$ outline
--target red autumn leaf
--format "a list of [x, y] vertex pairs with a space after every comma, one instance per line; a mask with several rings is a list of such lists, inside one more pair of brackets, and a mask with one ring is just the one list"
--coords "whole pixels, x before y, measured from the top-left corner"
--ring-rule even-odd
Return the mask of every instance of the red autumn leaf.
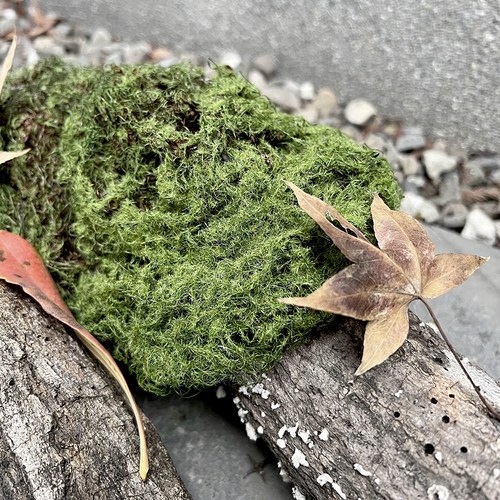
[[78, 337], [96, 358], [118, 382], [126, 396], [134, 414], [140, 437], [140, 475], [143, 480], [147, 477], [148, 465], [147, 448], [143, 422], [139, 409], [123, 375], [112, 357], [100, 342], [78, 323], [61, 297], [55, 284], [36, 249], [27, 241], [18, 235], [2, 230], [0, 234], [0, 278], [8, 282], [22, 287], [25, 292], [38, 302], [44, 311], [66, 325], [73, 329]]
[[[342, 217], [336, 210], [319, 199], [306, 193], [291, 183], [286, 183], [294, 192], [301, 208], [314, 219], [342, 252], [353, 264], [329, 279], [319, 288], [308, 296], [280, 299], [284, 303], [326, 311], [367, 321], [362, 361], [355, 375], [360, 375], [384, 361], [402, 345], [407, 336], [409, 326], [407, 309], [411, 301], [420, 299], [427, 305], [426, 300], [443, 294], [464, 281], [488, 259], [479, 256], [456, 254], [435, 255], [435, 248], [421, 224], [409, 215], [389, 209], [378, 195], [374, 197], [371, 208], [375, 234], [379, 247], [370, 243], [360, 231]], [[344, 230], [337, 228], [331, 220], [337, 220]]]

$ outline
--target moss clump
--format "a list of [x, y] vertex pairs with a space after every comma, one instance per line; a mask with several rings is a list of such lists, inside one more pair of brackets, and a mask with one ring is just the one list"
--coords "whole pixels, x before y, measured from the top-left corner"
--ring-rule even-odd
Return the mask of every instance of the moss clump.
[[205, 81], [199, 69], [184, 65], [165, 69], [152, 66], [81, 69], [50, 61], [13, 77], [1, 103], [1, 139], [7, 148], [31, 147], [33, 151], [0, 171], [0, 227], [22, 234], [38, 247], [78, 319], [109, 346], [115, 358], [125, 362], [143, 388], [158, 394], [181, 392], [226, 381], [241, 381], [271, 365], [287, 348], [301, 343], [328, 315], [288, 307], [276, 301], [278, 297], [307, 294], [347, 263], [301, 209], [282, 180], [288, 180], [335, 205], [352, 223], [369, 232], [369, 206], [374, 192], [379, 192], [393, 209], [398, 203], [400, 194], [387, 162], [372, 150], [357, 145], [336, 130], [308, 124], [304, 120], [280, 113], [245, 80], [222, 68], [211, 81]]

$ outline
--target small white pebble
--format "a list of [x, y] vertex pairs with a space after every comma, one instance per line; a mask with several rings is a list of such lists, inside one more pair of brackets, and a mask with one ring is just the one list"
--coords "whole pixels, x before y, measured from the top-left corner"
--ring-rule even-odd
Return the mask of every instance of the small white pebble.
[[257, 383], [256, 385], [252, 387], [251, 392], [257, 394], [262, 394], [262, 392], [264, 389], [264, 387], [262, 383]]
[[278, 446], [278, 447], [282, 448], [282, 449], [286, 447], [287, 441], [284, 439], [278, 439], [276, 442], [276, 443]]
[[500, 476], [500, 468], [495, 468], [493, 471], [493, 475], [494, 479], [498, 479]]
[[300, 465], [307, 467], [309, 466], [309, 464], [305, 457], [305, 456], [299, 449], [295, 448], [294, 454], [292, 456], [292, 463], [295, 468], [298, 469]]
[[262, 426], [258, 426], [257, 429], [257, 433], [261, 435], [264, 433], [264, 430]]
[[329, 438], [329, 432], [327, 429], [323, 429], [319, 434], [318, 436], [320, 440], [325, 441], [327, 441]]
[[299, 437], [300, 437], [305, 444], [308, 444], [310, 441], [310, 432], [306, 430], [303, 430], [298, 432]]
[[295, 426], [291, 427], [290, 427], [287, 429], [290, 436], [295, 438], [297, 434], [298, 426], [299, 428], [299, 423], [297, 422]]
[[332, 487], [340, 497], [344, 500], [348, 499], [347, 498], [345, 494], [342, 490], [339, 484], [338, 484], [334, 482], [332, 483]]
[[294, 393], [298, 393], [299, 391], [298, 387], [297, 389], [296, 387], [294, 390]]
[[261, 414], [260, 414], [262, 418], [265, 418], [266, 417], [266, 413], [263, 411], [261, 411]]
[[239, 388], [239, 392], [245, 395], [245, 396], [249, 396], [248, 388], [246, 386], [242, 386]]
[[314, 446], [314, 443], [313, 442], [309, 442], [308, 445], [308, 446], [311, 450]]
[[428, 488], [427, 492], [428, 498], [430, 500], [449, 500], [450, 496], [450, 492], [449, 491], [445, 486], [439, 485], [432, 485], [432, 486]]
[[283, 426], [279, 429], [278, 434], [278, 436], [281, 438], [283, 438], [284, 435], [287, 430], [287, 426]]
[[394, 396], [398, 398], [402, 395], [403, 391], [403, 389], [402, 391], [401, 389], [397, 391], [394, 395]]
[[227, 393], [224, 387], [221, 385], [220, 387], [219, 385], [216, 391], [216, 398], [218, 399], [222, 399], [226, 397], [227, 395]]
[[248, 438], [252, 441], [256, 441], [258, 437], [258, 436], [254, 427], [248, 422], [245, 424], [245, 428]]
[[233, 403], [236, 405], [238, 405], [241, 401], [239, 397], [234, 397], [233, 399]]
[[261, 394], [261, 397], [266, 400], [269, 398], [270, 394], [271, 393], [267, 390], [263, 390]]
[[248, 411], [241, 408], [238, 411], [238, 415], [240, 419], [240, 420], [243, 424], [245, 421], [245, 416], [248, 412]]
[[278, 409], [281, 405], [278, 403], [274, 402], [272, 403], [271, 404], [271, 409], [274, 410]]
[[434, 457], [439, 464], [441, 464], [443, 459], [443, 457], [442, 453], [438, 451], [434, 455]]
[[375, 478], [374, 481], [377, 485], [379, 485], [381, 481], [380, 480], [379, 478]]
[[319, 476], [318, 475], [317, 482], [321, 485], [319, 486], [324, 486], [325, 484], [329, 482], [329, 483], [333, 484], [333, 480], [329, 474], [325, 473], [324, 473]]
[[363, 476], [371, 476], [372, 474], [372, 473], [366, 470], [361, 464], [355, 463], [353, 467], [357, 472]]

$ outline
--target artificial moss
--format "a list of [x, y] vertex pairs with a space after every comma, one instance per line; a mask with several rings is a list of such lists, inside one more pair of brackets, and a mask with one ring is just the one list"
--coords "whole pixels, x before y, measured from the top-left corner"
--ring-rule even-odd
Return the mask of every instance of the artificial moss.
[[355, 226], [370, 232], [369, 204], [377, 191], [393, 209], [401, 196], [388, 164], [378, 153], [356, 144], [336, 130], [280, 113], [244, 79], [221, 67], [208, 82], [198, 68], [182, 65], [165, 69], [155, 66], [117, 67], [94, 69], [73, 67], [51, 60], [12, 76], [1, 99], [1, 139], [5, 148], [32, 147], [31, 153], [0, 168], [0, 227], [22, 234], [36, 245], [80, 322], [107, 344], [115, 357], [125, 363], [144, 389], [159, 394], [178, 393], [222, 382], [241, 382], [269, 367], [286, 349], [301, 343], [329, 316], [283, 305], [277, 298], [308, 294], [347, 262], [301, 209], [283, 181], [288, 180], [335, 205]]

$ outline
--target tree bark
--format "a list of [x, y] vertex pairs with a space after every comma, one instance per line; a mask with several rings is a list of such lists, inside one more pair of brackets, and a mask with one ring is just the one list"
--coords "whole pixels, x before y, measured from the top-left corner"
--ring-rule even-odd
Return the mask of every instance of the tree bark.
[[[307, 345], [289, 354], [253, 386], [241, 387], [236, 401], [250, 437], [261, 436], [280, 460], [280, 465], [307, 499], [371, 499], [376, 498], [399, 499], [498, 499], [500, 488], [500, 444], [499, 423], [487, 416], [485, 410], [444, 343], [432, 329], [412, 315], [409, 338], [402, 348], [387, 361], [366, 374], [354, 379], [353, 374], [360, 361], [364, 323], [340, 317], [334, 326]], [[468, 368], [487, 399], [500, 409], [500, 386], [485, 373], [467, 362]]]
[[132, 415], [118, 386], [72, 335], [59, 323], [46, 315], [31, 299], [16, 288], [0, 282], [0, 496], [1, 500], [41, 499], [45, 500], [114, 499], [132, 498], [181, 500], [190, 498], [155, 430], [144, 416], [149, 448], [150, 470], [146, 482], [141, 481], [138, 473], [139, 457], [138, 435]]

